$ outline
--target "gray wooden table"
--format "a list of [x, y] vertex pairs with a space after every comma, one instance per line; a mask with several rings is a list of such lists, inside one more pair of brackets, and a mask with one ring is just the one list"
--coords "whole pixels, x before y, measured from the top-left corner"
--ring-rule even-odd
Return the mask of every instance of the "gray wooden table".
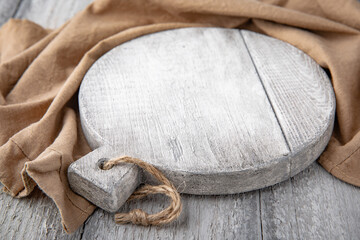
[[[199, 196], [183, 195], [184, 210], [179, 220], [169, 226], [161, 227], [144, 227], [128, 225], [118, 226], [113, 221], [113, 215], [98, 208], [94, 213], [78, 231], [68, 236], [62, 229], [59, 214], [54, 203], [37, 188], [28, 198], [14, 199], [4, 193], [0, 193], [0, 239], [155, 239], [306, 239], [360, 239], [360, 189], [344, 183], [333, 177], [320, 167], [318, 163], [314, 163], [304, 171], [289, 180], [268, 188], [241, 194], [221, 196]], [[89, 4], [92, 0], [0, 0], [0, 25], [7, 21], [9, 17], [29, 19], [47, 28], [54, 28], [59, 26]], [[131, 208], [140, 207], [151, 212], [164, 207], [166, 203], [162, 197], [151, 197], [146, 200], [126, 205], [122, 210], [126, 211]]]

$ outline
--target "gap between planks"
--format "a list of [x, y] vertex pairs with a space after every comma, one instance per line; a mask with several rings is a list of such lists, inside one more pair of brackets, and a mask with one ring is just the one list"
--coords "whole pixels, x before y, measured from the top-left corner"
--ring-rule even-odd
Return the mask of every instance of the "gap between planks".
[[[268, 92], [261, 77], [259, 73], [258, 68], [251, 54], [246, 41], [245, 40], [241, 31], [240, 30], [238, 31], [244, 43], [246, 49], [255, 69], [257, 75], [265, 93], [268, 100], [270, 104], [272, 110], [275, 116], [277, 122], [280, 128], [290, 154], [292, 153], [292, 148], [291, 150], [290, 145], [286, 135], [285, 135], [283, 127], [278, 118], [277, 113], [275, 110], [274, 105], [272, 101], [269, 96]], [[290, 169], [291, 171], [291, 167], [290, 165]], [[291, 165], [291, 160], [290, 163]], [[290, 175], [291, 177], [291, 172]]]

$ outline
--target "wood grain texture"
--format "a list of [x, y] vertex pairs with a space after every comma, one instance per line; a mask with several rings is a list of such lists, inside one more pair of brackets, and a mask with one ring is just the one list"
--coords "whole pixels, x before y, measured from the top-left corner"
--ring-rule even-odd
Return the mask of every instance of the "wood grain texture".
[[79, 96], [80, 112], [84, 130], [95, 133], [87, 138], [93, 147], [109, 144], [120, 149], [126, 154], [144, 159], [157, 166], [175, 171], [208, 173], [213, 172], [236, 171], [249, 168], [254, 165], [261, 165], [275, 158], [279, 158], [289, 153], [285, 140], [255, 70], [238, 30], [192, 28], [160, 32], [135, 39], [113, 49], [98, 60], [87, 72], [81, 85]]
[[[239, 194], [224, 196], [197, 196], [183, 195], [185, 204], [184, 211], [179, 223], [163, 228], [152, 227], [148, 228], [128, 225], [122, 226], [115, 225], [113, 221], [113, 215], [99, 209], [92, 215], [84, 225], [84, 232], [70, 236], [61, 231], [60, 217], [55, 206], [49, 198], [38, 192], [24, 199], [14, 199], [4, 193], [0, 193], [0, 239], [105, 239], [171, 239], [172, 235], [177, 238], [194, 239], [324, 239], [358, 239], [360, 235], [360, 229], [357, 225], [360, 221], [360, 189], [342, 182], [329, 174], [315, 162], [310, 167], [289, 180], [265, 189]], [[121, 210], [125, 211], [135, 206], [155, 211], [165, 206], [166, 202], [154, 197], [140, 202], [127, 205]], [[48, 10], [57, 11], [39, 4], [38, 8], [43, 7], [47, 10], [34, 15], [30, 14], [28, 16], [32, 21], [43, 14], [51, 17]], [[43, 4], [57, 4], [57, 0], [42, 1]], [[62, 0], [62, 4], [77, 4], [72, 0], [66, 1]], [[58, 15], [68, 17], [69, 12], [62, 12]], [[58, 25], [63, 24], [58, 17]], [[212, 210], [207, 213], [207, 208]], [[52, 15], [56, 19], [58, 16]]]
[[77, 13], [82, 10], [93, 1], [91, 0], [63, 0], [59, 1], [53, 0], [22, 0], [18, 10], [14, 18], [27, 19], [47, 28], [57, 28], [63, 24]]
[[360, 196], [360, 189], [340, 181], [329, 174], [319, 164], [315, 163], [308, 168], [291, 179], [287, 181], [265, 189], [261, 190], [261, 214], [264, 239], [359, 239], [360, 231], [358, 224], [360, 220], [360, 203], [358, 200]]
[[[288, 180], [265, 189], [239, 194], [220, 196], [205, 196], [183, 195], [184, 211], [178, 221], [166, 227], [142, 227], [130, 225], [116, 225], [112, 220], [113, 215], [98, 208], [90, 219], [86, 222], [83, 235], [84, 239], [207, 239], [325, 239], [358, 239], [360, 232], [358, 225], [360, 218], [360, 190], [335, 178], [328, 173], [317, 163], [313, 163], [310, 167]], [[135, 208], [142, 208], [150, 212], [154, 212], [166, 206], [166, 201], [160, 197], [150, 197], [138, 202], [125, 205], [120, 211], [128, 211]]]
[[[278, 119], [292, 154], [302, 154], [300, 152], [307, 154], [313, 150], [313, 155], [316, 158], [322, 153], [328, 141], [333, 128], [335, 108], [336, 107], [334, 92], [327, 89], [332, 89], [331, 84], [324, 70], [310, 57], [300, 50], [288, 44], [284, 44], [280, 50], [278, 40], [248, 31], [241, 31], [253, 61], [256, 66], [259, 77], [266, 91], [274, 111]], [[291, 159], [290, 172], [291, 177], [304, 169], [304, 165], [308, 165], [312, 162], [311, 158], [302, 156], [300, 157]], [[289, 58], [282, 57], [285, 55], [292, 56]], [[290, 69], [290, 71], [282, 71], [282, 69]]]
[[[4, 193], [0, 193], [0, 239], [27, 239], [31, 240], [42, 239], [80, 239], [83, 230], [82, 228], [70, 235], [65, 233], [61, 226], [60, 215], [53, 201], [38, 189], [36, 188], [32, 194], [28, 197], [20, 199], [16, 199]], [[1, 189], [3, 187], [0, 183]]]
[[[85, 76], [80, 89], [79, 97], [80, 115], [85, 136], [93, 148], [105, 145], [113, 146], [120, 155], [128, 155], [142, 159], [159, 168], [177, 186], [182, 186], [183, 193], [200, 194], [229, 194], [248, 191], [268, 186], [284, 180], [304, 169], [316, 159], [324, 149], [331, 135], [334, 120], [335, 102], [330, 81], [322, 69], [308, 56], [294, 47], [279, 40], [246, 31], [216, 28], [187, 28], [151, 34], [127, 42], [111, 50], [94, 63]], [[94, 179], [113, 178], [112, 173], [98, 171], [97, 177], [92, 173], [82, 172]], [[86, 159], [73, 163], [92, 170], [94, 161]], [[249, 40], [245, 45], [244, 38]]]
[[4, 24], [8, 19], [14, 17], [15, 14], [18, 9], [21, 0], [1, 0], [0, 3], [0, 26]]
[[68, 168], [68, 178], [71, 189], [101, 208], [110, 212], [116, 212], [126, 201], [139, 185], [142, 181], [142, 175], [140, 170], [134, 164], [122, 164], [114, 167], [108, 170], [101, 169], [100, 165], [102, 161], [105, 161], [119, 156], [119, 155], [114, 148], [107, 146], [103, 146], [98, 148], [85, 156], [80, 161]]
[[[221, 196], [199, 196], [183, 195], [183, 212], [177, 221], [169, 225], [162, 227], [144, 227], [132, 225], [115, 225], [112, 215], [100, 209], [96, 210], [92, 217], [88, 221], [84, 229], [84, 239], [113, 239], [117, 238], [122, 239], [196, 239], [261, 239], [261, 229], [259, 213], [260, 212], [259, 197], [258, 190], [244, 194], [240, 194]], [[154, 196], [138, 202], [128, 204], [119, 211], [127, 211], [134, 208], [141, 208], [149, 212], [155, 212], [165, 208], [168, 203], [167, 199], [160, 196]]]

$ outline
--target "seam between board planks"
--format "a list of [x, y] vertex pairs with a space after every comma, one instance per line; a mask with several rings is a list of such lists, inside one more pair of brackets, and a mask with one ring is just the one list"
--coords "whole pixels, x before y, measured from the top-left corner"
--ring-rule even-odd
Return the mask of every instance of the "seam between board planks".
[[[268, 100], [271, 106], [271, 108], [273, 112], [281, 130], [282, 134], [284, 138], [288, 149], [291, 154], [292, 152], [290, 145], [286, 136], [284, 132], [283, 127], [280, 122], [274, 107], [272, 102], [270, 98], [267, 90], [260, 75], [257, 67], [254, 61], [247, 44], [240, 30], [238, 31], [243, 41], [249, 56], [252, 62], [255, 69], [257, 75], [265, 93]], [[290, 171], [290, 175], [291, 177], [291, 173]], [[291, 171], [291, 168], [290, 169]]]

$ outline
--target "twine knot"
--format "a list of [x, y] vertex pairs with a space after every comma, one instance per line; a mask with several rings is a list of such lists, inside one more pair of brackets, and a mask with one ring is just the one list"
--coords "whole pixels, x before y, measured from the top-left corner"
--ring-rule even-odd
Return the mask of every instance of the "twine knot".
[[150, 222], [148, 218], [149, 214], [140, 209], [135, 209], [125, 214], [116, 214], [115, 218], [115, 222], [121, 224], [125, 224], [130, 222], [134, 224], [146, 226], [150, 225]]
[[182, 210], [182, 205], [180, 195], [177, 190], [171, 182], [162, 174], [160, 170], [149, 164], [139, 159], [126, 156], [118, 158], [109, 160], [103, 164], [102, 169], [106, 170], [110, 169], [114, 166], [121, 163], [130, 163], [135, 164], [151, 174], [158, 180], [164, 184], [162, 185], [153, 186], [151, 185], [145, 185], [141, 187], [137, 190], [129, 197], [128, 201], [136, 199], [140, 199], [150, 194], [163, 194], [167, 196], [171, 199], [170, 205], [165, 209], [157, 213], [153, 214], [149, 214], [144, 211], [140, 209], [135, 209], [127, 213], [119, 213], [115, 214], [115, 222], [119, 224], [133, 223], [134, 224], [146, 226], [153, 225], [159, 225], [169, 223], [175, 220], [180, 214]]

